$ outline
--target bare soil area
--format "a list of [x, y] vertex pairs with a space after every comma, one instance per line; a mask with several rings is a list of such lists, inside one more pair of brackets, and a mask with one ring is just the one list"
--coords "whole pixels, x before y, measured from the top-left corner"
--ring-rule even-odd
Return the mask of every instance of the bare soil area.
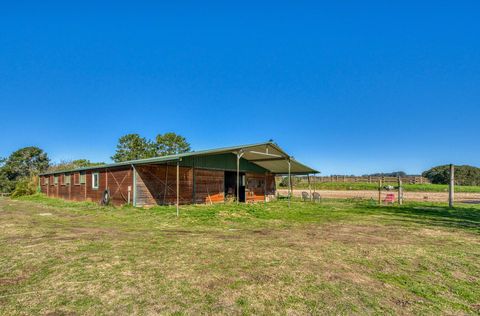
[[[378, 191], [372, 190], [317, 190], [320, 194], [322, 198], [347, 199], [378, 199]], [[404, 200], [411, 201], [421, 201], [444, 202], [448, 202], [448, 192], [404, 192]], [[480, 193], [455, 193], [455, 201], [461, 203], [469, 203], [480, 204]], [[308, 190], [293, 190], [294, 197], [301, 197], [301, 192], [308, 192]], [[393, 193], [397, 197], [397, 191], [382, 191], [382, 199], [384, 199], [388, 193]], [[287, 195], [287, 190], [277, 190], [282, 195]]]

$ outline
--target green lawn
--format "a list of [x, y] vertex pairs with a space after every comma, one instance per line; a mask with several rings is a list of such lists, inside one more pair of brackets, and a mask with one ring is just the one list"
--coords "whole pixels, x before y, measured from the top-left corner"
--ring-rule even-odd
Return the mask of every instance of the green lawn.
[[[333, 182], [314, 183], [316, 189], [321, 190], [378, 190], [378, 183], [369, 183], [359, 182], [355, 183]], [[411, 192], [448, 192], [448, 185], [438, 184], [403, 184], [404, 191]], [[480, 186], [455, 186], [455, 192], [476, 193], [480, 193]], [[307, 189], [309, 184], [302, 182], [294, 186], [294, 189]], [[386, 185], [398, 186], [396, 183], [386, 183]], [[278, 188], [283, 189], [287, 189], [286, 187], [282, 187], [278, 186]], [[312, 186], [313, 189], [313, 183]]]
[[37, 195], [19, 200], [0, 199], [0, 315], [32, 314], [309, 314], [480, 314], [480, 207], [464, 205], [451, 209], [439, 204], [409, 204], [402, 206], [377, 206], [370, 202], [325, 200], [320, 204], [293, 202], [291, 207], [284, 201], [251, 205], [186, 206], [181, 208], [181, 215], [176, 219], [174, 207], [159, 207], [147, 210], [128, 208], [103, 208], [90, 203], [65, 202]]

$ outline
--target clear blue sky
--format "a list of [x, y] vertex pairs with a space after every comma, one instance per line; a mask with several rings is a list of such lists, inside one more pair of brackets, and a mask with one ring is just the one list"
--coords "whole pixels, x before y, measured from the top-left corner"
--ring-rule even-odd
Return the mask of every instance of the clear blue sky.
[[333, 1], [327, 2], [283, 1], [172, 1], [169, 5], [158, 1], [104, 2], [100, 5], [92, 1], [32, 1], [3, 3], [0, 12], [0, 156], [6, 156], [22, 146], [35, 145], [47, 151], [53, 160], [84, 158], [109, 162], [119, 136], [128, 133], [137, 133], [152, 138], [158, 133], [173, 131], [186, 136], [196, 150], [273, 139], [299, 160], [321, 170], [323, 174], [361, 174], [369, 172], [402, 170], [415, 174], [436, 164], [451, 163], [480, 165], [480, 6], [477, 1], [361, 1]]

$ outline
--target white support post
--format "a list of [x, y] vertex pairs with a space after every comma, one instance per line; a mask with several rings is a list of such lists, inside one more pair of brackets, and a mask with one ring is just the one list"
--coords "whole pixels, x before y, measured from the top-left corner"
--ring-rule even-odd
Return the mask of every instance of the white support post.
[[239, 201], [240, 195], [239, 196], [240, 190], [240, 170], [239, 172], [240, 166], [240, 159], [243, 155], [244, 154], [243, 150], [239, 150], [241, 151], [237, 152], [237, 169], [236, 194], [236, 201], [238, 205]]
[[177, 218], [179, 215], [179, 161], [177, 161], [176, 170], [176, 212]]
[[288, 194], [288, 205], [290, 208], [291, 200], [292, 191], [291, 184], [291, 163], [289, 158], [288, 161]]
[[452, 208], [454, 207], [454, 188], [455, 184], [454, 177], [454, 165], [452, 164], [450, 164], [450, 172], [449, 191], [449, 207]]
[[[133, 181], [133, 198], [132, 205], [135, 206], [137, 205], [137, 172], [135, 167], [132, 163]], [[85, 186], [86, 188], [86, 183]]]
[[[266, 204], [267, 198], [267, 172], [265, 172], [264, 181], [264, 204]], [[268, 148], [267, 146], [267, 150], [268, 152]]]
[[239, 175], [239, 169], [240, 155], [241, 154], [237, 153], [237, 166], [236, 183], [236, 199], [237, 205], [239, 202], [239, 180], [240, 182]]
[[312, 196], [312, 192], [311, 185], [310, 174], [307, 175], [308, 180], [309, 194], [310, 200], [311, 202], [313, 198]]

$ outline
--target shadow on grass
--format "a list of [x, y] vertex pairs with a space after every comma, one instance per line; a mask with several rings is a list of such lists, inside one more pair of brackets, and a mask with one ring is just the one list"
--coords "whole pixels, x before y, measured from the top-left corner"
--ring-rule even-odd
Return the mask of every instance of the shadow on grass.
[[373, 212], [377, 214], [380, 212], [389, 216], [394, 215], [397, 221], [399, 219], [414, 223], [435, 226], [440, 226], [450, 228], [466, 229], [480, 234], [480, 209], [472, 207], [462, 207], [450, 208], [445, 206], [433, 205], [417, 205], [393, 206], [372, 206], [374, 205], [362, 206], [368, 208]]

